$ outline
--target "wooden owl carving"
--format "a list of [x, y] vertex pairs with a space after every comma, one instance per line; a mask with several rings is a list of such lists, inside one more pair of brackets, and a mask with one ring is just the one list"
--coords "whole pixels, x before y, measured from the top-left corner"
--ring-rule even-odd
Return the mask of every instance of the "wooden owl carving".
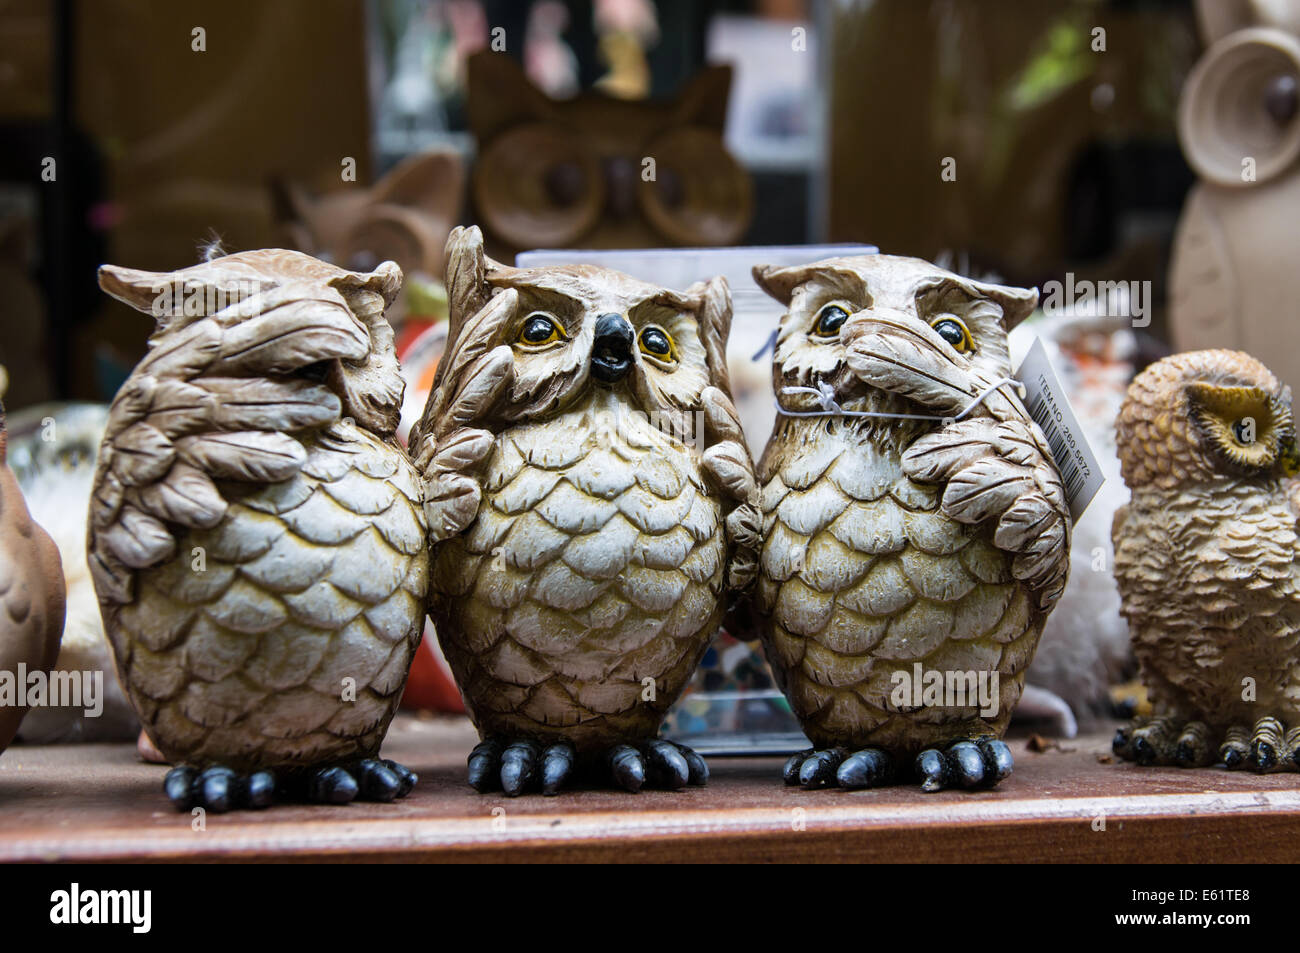
[[148, 352], [114, 399], [98, 462], [88, 522], [90, 566], [120, 676], [149, 738], [174, 765], [164, 787], [177, 808], [264, 807], [282, 792], [328, 803], [404, 796], [416, 779], [405, 767], [376, 759], [421, 633], [428, 576], [427, 545], [418, 477], [395, 438], [403, 387], [384, 310], [400, 290], [401, 271], [390, 261], [368, 274], [349, 272], [296, 252], [276, 249], [236, 253], [164, 275], [104, 265], [99, 282], [107, 293], [158, 318]]
[[716, 632], [731, 593], [754, 577], [759, 518], [753, 469], [729, 392], [724, 354], [731, 316], [730, 293], [722, 277], [677, 293], [590, 264], [518, 270], [485, 258], [479, 229], [452, 231], [446, 268], [451, 313], [448, 346], [423, 417], [412, 433], [411, 446], [425, 481], [425, 506], [433, 545], [430, 615], [482, 741], [469, 759], [469, 780], [480, 792], [500, 787], [509, 796], [537, 788], [551, 795], [582, 773], [629, 790], [705, 783], [708, 768], [692, 750], [656, 738], [657, 729]]
[[749, 224], [753, 203], [750, 176], [727, 149], [723, 137], [731, 77], [729, 65], [704, 68], [672, 101], [629, 101], [589, 90], [569, 100], [554, 100], [532, 85], [515, 59], [485, 50], [468, 59], [468, 120], [479, 148], [471, 179], [472, 202], [496, 254], [503, 256], [528, 248], [620, 248], [736, 244]]
[[1120, 756], [1144, 764], [1206, 765], [1215, 762], [1262, 771], [1296, 769], [1300, 740], [1300, 542], [1297, 538], [1300, 486], [1293, 478], [1298, 462], [1291, 393], [1262, 363], [1241, 351], [1209, 350], [1176, 354], [1149, 367], [1133, 380], [1117, 422], [1117, 448], [1131, 500], [1114, 519], [1115, 573], [1142, 678], [1155, 704], [1155, 717], [1120, 730], [1113, 745]]
[[763, 545], [755, 597], [769, 663], [815, 748], [793, 756], [785, 768], [787, 784], [857, 788], [882, 785], [912, 769], [926, 790], [995, 784], [1012, 770], [1010, 752], [999, 739], [1022, 692], [1026, 667], [1067, 575], [1070, 519], [1061, 479], [1043, 436], [1008, 382], [1007, 330], [1031, 312], [1037, 292], [976, 282], [917, 259], [872, 254], [785, 268], [755, 267], [755, 280], [786, 307], [775, 346], [773, 381], [782, 408], [757, 471], [762, 489]]
[[7, 438], [3, 405], [0, 405], [0, 672], [9, 684], [0, 691], [0, 752], [4, 751], [16, 734], [28, 708], [18, 704], [19, 682], [26, 682], [25, 672], [48, 672], [57, 659], [64, 625], [66, 594], [60, 553], [48, 534], [32, 520], [17, 481], [6, 461]]

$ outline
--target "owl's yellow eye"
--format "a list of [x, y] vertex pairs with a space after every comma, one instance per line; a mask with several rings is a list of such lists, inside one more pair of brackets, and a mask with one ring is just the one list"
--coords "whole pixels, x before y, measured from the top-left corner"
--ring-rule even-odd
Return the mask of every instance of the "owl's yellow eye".
[[963, 322], [954, 315], [944, 314], [931, 323], [932, 329], [959, 353], [965, 354], [973, 349], [973, 344], [968, 330]]
[[818, 315], [812, 332], [819, 337], [834, 337], [838, 334], [842, 326], [849, 316], [847, 311], [838, 305], [830, 304], [822, 308]]
[[1253, 418], [1247, 417], [1234, 422], [1232, 426], [1232, 431], [1235, 438], [1238, 443], [1244, 446], [1249, 446], [1255, 443], [1256, 437], [1256, 433], [1255, 422]]
[[674, 356], [674, 346], [671, 336], [664, 330], [656, 326], [649, 326], [642, 330], [639, 336], [639, 347], [643, 354], [663, 360], [671, 360]]
[[558, 341], [564, 336], [556, 320], [541, 312], [534, 312], [526, 318], [519, 333], [518, 342], [534, 347], [544, 346]]

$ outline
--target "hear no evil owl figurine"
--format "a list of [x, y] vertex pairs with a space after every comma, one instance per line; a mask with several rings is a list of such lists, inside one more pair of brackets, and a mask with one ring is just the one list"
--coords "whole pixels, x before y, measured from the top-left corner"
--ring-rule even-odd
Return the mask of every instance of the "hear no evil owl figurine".
[[864, 789], [912, 775], [928, 790], [994, 785], [1011, 772], [1012, 758], [1001, 738], [1017, 701], [1046, 617], [1063, 589], [1068, 569], [1070, 517], [1063, 486], [1048, 445], [1011, 383], [1006, 332], [1034, 309], [1036, 292], [973, 281], [917, 259], [872, 254], [785, 268], [755, 267], [755, 281], [787, 307], [774, 348], [773, 381], [782, 410], [758, 468], [764, 537], [755, 596], [767, 658], [814, 747], [789, 759], [786, 783]]
[[726, 282], [720, 277], [677, 293], [595, 265], [516, 269], [487, 259], [478, 227], [452, 231], [445, 270], [451, 313], [448, 344], [425, 413], [412, 433], [411, 448], [425, 481], [425, 505], [432, 545], [430, 616], [482, 740], [469, 758], [469, 781], [479, 791], [555, 793], [582, 775], [632, 791], [705, 783], [708, 767], [690, 748], [655, 738], [664, 714], [680, 693], [718, 627], [731, 595], [754, 578], [759, 522], [754, 471], [730, 395], [724, 354], [732, 310]]
[[1191, 768], [1220, 762], [1230, 769], [1296, 770], [1300, 749], [1300, 543], [1296, 535], [1300, 485], [1291, 392], [1261, 362], [1242, 352], [1215, 349], [1176, 354], [1150, 366], [1132, 381], [1117, 423], [1117, 448], [1131, 500], [1114, 519], [1115, 574], [1141, 675], [1156, 707], [1155, 716], [1120, 730], [1113, 745], [1117, 755], [1140, 764], [1173, 764]]
[[368, 274], [349, 272], [294, 251], [272, 249], [223, 256], [168, 274], [103, 266], [99, 282], [108, 293], [158, 319], [148, 351], [113, 401], [93, 483], [88, 544], [91, 570], [120, 676], [146, 732], [173, 765], [164, 788], [177, 808], [265, 807], [280, 793], [332, 804], [362, 799], [386, 801], [408, 793], [416, 777], [401, 764], [377, 759], [379, 748], [399, 700], [422, 629], [428, 573], [427, 545], [418, 479], [395, 436], [403, 388], [385, 310], [401, 288], [401, 271], [390, 261]]

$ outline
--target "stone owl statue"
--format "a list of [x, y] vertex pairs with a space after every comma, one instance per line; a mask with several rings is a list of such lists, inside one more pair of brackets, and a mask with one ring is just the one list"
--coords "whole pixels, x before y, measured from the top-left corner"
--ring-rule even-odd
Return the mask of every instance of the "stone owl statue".
[[424, 415], [412, 432], [411, 447], [425, 482], [425, 510], [432, 542], [430, 616], [482, 741], [469, 758], [469, 781], [480, 792], [497, 788], [512, 796], [537, 788], [550, 795], [581, 775], [634, 791], [705, 783], [708, 768], [691, 749], [655, 738], [662, 720], [704, 653], [735, 593], [755, 576], [759, 521], [754, 470], [731, 399], [724, 355], [731, 316], [730, 292], [721, 277], [678, 293], [590, 264], [516, 270], [485, 257], [479, 228], [455, 229], [448, 242], [449, 339]]
[[913, 772], [926, 791], [995, 784], [1011, 772], [1011, 754], [1000, 738], [1021, 695], [1027, 668], [1049, 612], [1065, 585], [1069, 559], [1070, 515], [1061, 479], [1045, 439], [1013, 389], [1006, 331], [1033, 311], [1037, 292], [972, 281], [917, 259], [872, 254], [785, 268], [755, 267], [754, 280], [786, 307], [774, 348], [773, 380], [781, 410], [758, 468], [763, 516], [763, 542], [755, 600], [769, 663], [815, 748], [794, 755], [785, 767], [787, 784], [872, 788]]
[[0, 404], [0, 753], [12, 742], [28, 709], [17, 700], [26, 694], [26, 673], [49, 672], [58, 657], [65, 616], [66, 594], [60, 553], [47, 532], [32, 519], [18, 483], [7, 462], [7, 434], [3, 404]]
[[422, 628], [428, 576], [427, 544], [418, 477], [395, 438], [403, 387], [384, 310], [400, 290], [402, 273], [391, 261], [364, 275], [344, 270], [297, 252], [275, 249], [228, 255], [168, 274], [104, 266], [98, 278], [104, 291], [158, 319], [148, 351], [114, 399], [97, 465], [89, 516], [89, 563], [122, 682], [153, 744], [176, 766], [166, 777], [165, 791], [178, 809], [264, 807], [281, 793], [331, 803], [402, 796], [416, 780], [406, 768], [376, 755], [397, 706]]
[[1295, 769], [1300, 743], [1300, 545], [1297, 539], [1300, 487], [1293, 479], [1298, 463], [1291, 394], [1263, 364], [1247, 354], [1224, 349], [1175, 354], [1147, 368], [1133, 380], [1117, 422], [1117, 446], [1131, 501], [1117, 512], [1113, 526], [1115, 573], [1142, 678], [1155, 704], [1155, 717], [1120, 730], [1115, 740], [1115, 753], [1141, 764], [1252, 766], [1255, 770]]

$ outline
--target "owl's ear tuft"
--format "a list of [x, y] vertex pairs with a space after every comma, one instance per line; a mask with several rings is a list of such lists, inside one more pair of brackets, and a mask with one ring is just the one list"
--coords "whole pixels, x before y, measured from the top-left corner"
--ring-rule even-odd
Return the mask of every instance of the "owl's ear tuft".
[[368, 274], [348, 271], [329, 281], [329, 285], [338, 289], [346, 295], [353, 292], [366, 291], [378, 293], [383, 297], [385, 308], [391, 306], [401, 289], [404, 276], [399, 266], [394, 261], [385, 261]]
[[726, 358], [726, 347], [733, 315], [732, 299], [727, 279], [722, 276], [716, 276], [706, 281], [699, 282], [689, 287], [687, 294], [697, 302], [695, 311], [699, 328], [699, 335], [705, 350], [706, 363], [710, 371], [712, 382], [730, 397], [729, 375]]
[[176, 273], [158, 273], [104, 264], [98, 270], [98, 284], [104, 292], [141, 312], [154, 315], [157, 325], [157, 331], [165, 330], [174, 315], [172, 307], [158, 307], [155, 303], [164, 300], [161, 296], [169, 296], [183, 289], [183, 280], [178, 280]]
[[979, 294], [998, 304], [1003, 310], [1003, 326], [1009, 332], [1031, 314], [1037, 305], [1039, 296], [1037, 288], [1020, 288], [967, 279], [963, 279]]
[[781, 267], [772, 265], [754, 265], [751, 272], [755, 282], [770, 296], [786, 306], [790, 304], [794, 288], [808, 276], [808, 266]]

